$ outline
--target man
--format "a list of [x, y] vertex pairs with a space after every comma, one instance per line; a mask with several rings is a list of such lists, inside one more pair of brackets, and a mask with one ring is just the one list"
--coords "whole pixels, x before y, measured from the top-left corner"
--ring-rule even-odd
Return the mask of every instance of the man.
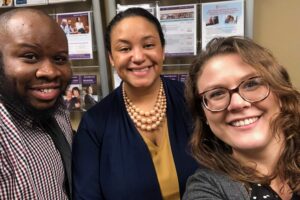
[[92, 85], [88, 85], [85, 90], [86, 92], [85, 97], [84, 95], [84, 99], [85, 109], [87, 110], [97, 103], [97, 102], [92, 95], [93, 95], [93, 89]]
[[75, 32], [73, 27], [72, 24], [72, 20], [68, 19], [67, 24], [68, 27], [70, 31], [70, 33], [74, 33]]
[[0, 199], [28, 199], [33, 200], [38, 199], [61, 200], [70, 199], [71, 193], [70, 185], [71, 181], [70, 174], [71, 168], [70, 163], [72, 132], [70, 120], [63, 106], [62, 95], [70, 81], [72, 73], [68, 57], [68, 48], [66, 36], [58, 24], [46, 14], [38, 10], [27, 8], [21, 8], [12, 10], [0, 15], [0, 133]]
[[66, 34], [70, 34], [74, 32], [73, 28], [72, 27], [72, 21], [70, 20], [65, 19], [67, 18], [63, 18], [61, 21], [60, 27], [62, 28], [65, 33]]

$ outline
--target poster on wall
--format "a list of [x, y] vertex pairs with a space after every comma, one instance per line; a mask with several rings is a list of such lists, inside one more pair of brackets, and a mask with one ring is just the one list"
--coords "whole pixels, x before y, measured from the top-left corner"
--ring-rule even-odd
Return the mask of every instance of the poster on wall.
[[88, 110], [90, 108], [98, 102], [98, 98], [99, 94], [97, 94], [97, 76], [95, 75], [82, 75], [81, 78], [82, 82], [82, 86], [84, 106], [83, 105], [84, 110]]
[[154, 15], [154, 9], [152, 6], [151, 8], [149, 4], [141, 4], [129, 5], [125, 5], [117, 4], [117, 13], [119, 13], [119, 12], [127, 10], [129, 8], [138, 7], [146, 9], [147, 11]]
[[11, 7], [13, 3], [13, 0], [0, 0], [0, 7]]
[[165, 52], [167, 56], [177, 56], [196, 55], [197, 45], [196, 47], [197, 42], [196, 35], [196, 4], [187, 4], [189, 5], [167, 6], [163, 6], [159, 8], [158, 18], [162, 26], [166, 41]]
[[27, 6], [36, 5], [40, 5], [47, 4], [48, 2], [48, 0], [14, 0], [14, 5], [17, 6]]
[[91, 14], [89, 10], [85, 12], [62, 13], [57, 14], [56, 17], [57, 22], [63, 30], [68, 38], [69, 54], [70, 60], [74, 60], [93, 59], [92, 42], [92, 37]]
[[48, 2], [49, 4], [56, 3], [72, 2], [85, 1], [87, 0], [48, 0]]
[[66, 89], [64, 97], [64, 102], [66, 106], [67, 110], [72, 111], [83, 111], [83, 105], [82, 96], [81, 94], [82, 90], [81, 77], [78, 75], [73, 75], [72, 78], [71, 83], [67, 89]]
[[235, 36], [233, 35], [244, 36], [244, 0], [237, 0], [235, 1], [229, 1], [209, 3], [203, 3], [202, 6], [202, 23], [201, 21], [202, 27], [202, 49], [204, 49], [206, 45], [212, 38], [223, 36], [221, 37]]
[[73, 75], [72, 78], [71, 83], [67, 89], [66, 89], [64, 97], [64, 102], [67, 108], [70, 112], [77, 111], [86, 111], [98, 102], [98, 98], [99, 94], [97, 94], [97, 75], [93, 75], [87, 74], [89, 75]]
[[162, 74], [162, 76], [169, 79], [178, 81], [185, 82], [187, 78], [187, 74], [185, 73], [169, 74], [166, 73]]

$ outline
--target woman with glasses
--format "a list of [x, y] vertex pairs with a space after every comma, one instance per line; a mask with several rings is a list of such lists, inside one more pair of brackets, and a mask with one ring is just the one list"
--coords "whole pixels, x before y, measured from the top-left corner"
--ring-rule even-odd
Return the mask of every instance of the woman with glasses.
[[187, 83], [186, 97], [193, 115], [195, 124], [191, 144], [193, 155], [198, 162], [204, 166], [188, 179], [187, 189], [182, 199], [187, 200], [205, 199], [210, 200], [269, 200], [280, 199], [285, 200], [300, 199], [300, 111], [299, 106], [300, 94], [292, 85], [286, 70], [280, 65], [269, 51], [248, 39], [239, 37], [229, 37], [227, 38], [216, 38], [209, 42], [206, 49], [202, 51], [191, 67]]

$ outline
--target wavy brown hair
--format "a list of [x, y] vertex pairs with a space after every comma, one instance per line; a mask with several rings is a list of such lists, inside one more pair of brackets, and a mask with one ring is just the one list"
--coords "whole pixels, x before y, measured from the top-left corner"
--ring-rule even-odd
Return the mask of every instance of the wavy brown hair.
[[[271, 180], [276, 176], [280, 176], [283, 180], [287, 180], [288, 184], [295, 193], [300, 193], [300, 111], [299, 107], [300, 99], [300, 94], [292, 85], [287, 72], [276, 60], [270, 51], [247, 38], [234, 36], [225, 38], [216, 38], [212, 40], [207, 44], [206, 49], [201, 51], [199, 55], [194, 61], [191, 66], [186, 84], [186, 88], [185, 95], [193, 117], [194, 123], [194, 131], [190, 143], [193, 156], [200, 164], [210, 169], [227, 174], [234, 180], [240, 181], [246, 184], [255, 183], [270, 184]], [[275, 137], [279, 132], [283, 132], [285, 137], [285, 147], [279, 159], [274, 172], [269, 176], [264, 176], [255, 169], [245, 166], [240, 163], [233, 157], [231, 147], [226, 144], [215, 136], [206, 122], [205, 116], [201, 100], [198, 96], [197, 81], [200, 76], [207, 61], [215, 56], [225, 54], [237, 54], [241, 57], [243, 61], [251, 66], [269, 83], [271, 91], [276, 95], [281, 104], [281, 108], [280, 113], [273, 118], [270, 124], [270, 127]]]

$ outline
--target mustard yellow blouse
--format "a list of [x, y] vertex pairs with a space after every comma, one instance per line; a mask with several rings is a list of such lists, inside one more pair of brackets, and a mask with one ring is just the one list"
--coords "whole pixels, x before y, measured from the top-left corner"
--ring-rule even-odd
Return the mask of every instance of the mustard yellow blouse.
[[[175, 200], [180, 199], [179, 186], [177, 174], [171, 148], [169, 137], [167, 120], [165, 119], [162, 125], [162, 130], [162, 134], [160, 144], [156, 145], [145, 136], [146, 135], [141, 134], [143, 139], [145, 142], [151, 154], [152, 158], [155, 168], [162, 195], [164, 200]], [[157, 134], [154, 130], [154, 132], [150, 134]]]

